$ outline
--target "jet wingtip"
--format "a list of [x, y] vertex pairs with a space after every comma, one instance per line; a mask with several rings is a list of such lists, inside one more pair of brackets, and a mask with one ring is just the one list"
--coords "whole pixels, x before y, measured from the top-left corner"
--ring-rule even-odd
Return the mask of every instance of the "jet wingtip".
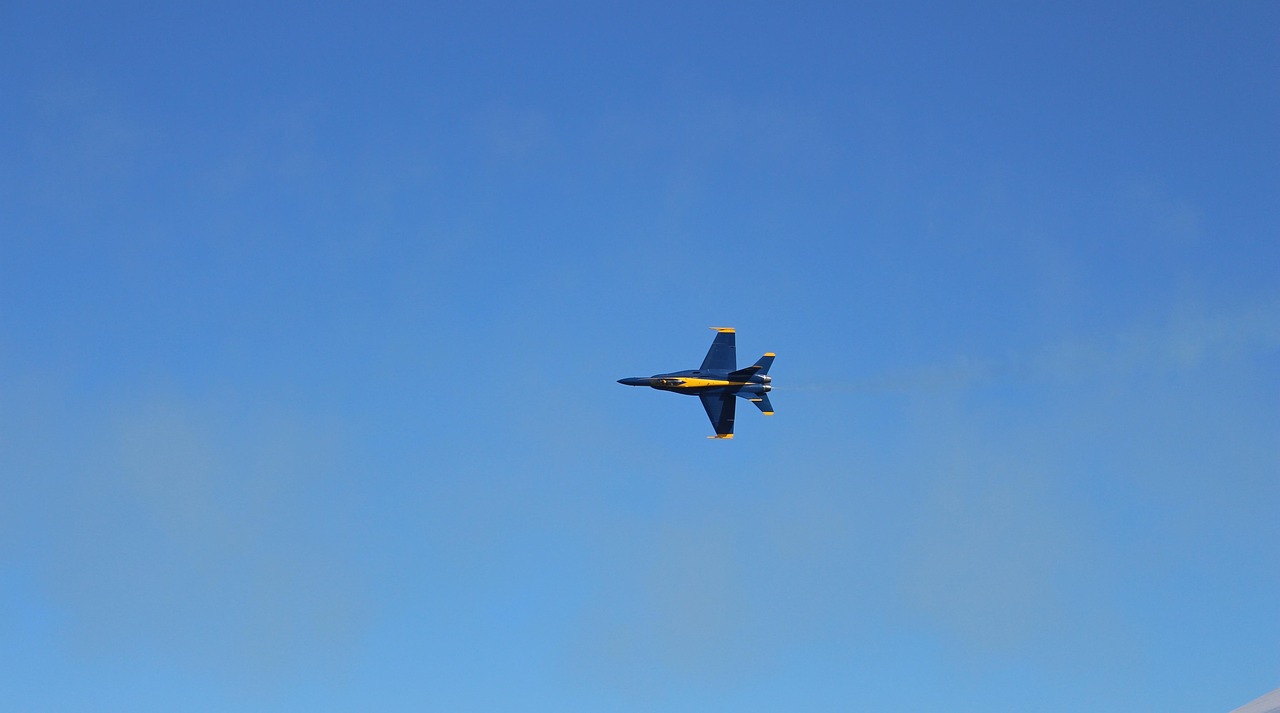
[[713, 439], [732, 439], [735, 435], [731, 433], [729, 434], [718, 434], [706, 437]]
[[735, 328], [729, 327], [714, 327], [714, 326], [709, 328], [720, 333], [734, 333], [736, 332]]

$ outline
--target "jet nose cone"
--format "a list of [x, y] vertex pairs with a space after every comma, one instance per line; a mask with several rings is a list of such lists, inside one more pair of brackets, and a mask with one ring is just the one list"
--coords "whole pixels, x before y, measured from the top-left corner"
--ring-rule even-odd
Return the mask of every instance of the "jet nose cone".
[[619, 379], [618, 383], [631, 386], [648, 386], [649, 380], [645, 378], [636, 378], [627, 378]]

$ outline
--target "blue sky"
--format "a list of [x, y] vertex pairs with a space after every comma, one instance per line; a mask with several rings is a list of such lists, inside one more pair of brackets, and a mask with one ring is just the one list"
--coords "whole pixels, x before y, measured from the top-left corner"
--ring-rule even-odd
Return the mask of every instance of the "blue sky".
[[[0, 9], [0, 665], [0, 698], [16, 711], [693, 710], [1226, 711], [1280, 685], [1280, 241], [1280, 7], [1274, 3], [876, 4], [506, 4], [102, 4], [13, 2]], [[618, 386], [614, 379], [696, 366], [715, 325], [736, 326], [743, 362], [776, 351], [774, 418], [743, 411], [734, 441], [714, 441], [696, 400]]]

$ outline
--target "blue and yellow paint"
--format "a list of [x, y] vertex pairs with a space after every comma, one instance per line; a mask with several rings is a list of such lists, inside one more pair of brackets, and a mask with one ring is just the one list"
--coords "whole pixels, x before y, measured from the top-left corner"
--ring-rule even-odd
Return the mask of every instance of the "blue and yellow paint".
[[771, 389], [772, 376], [767, 375], [776, 355], [772, 352], [765, 353], [755, 364], [740, 370], [736, 368], [736, 329], [728, 327], [711, 327], [717, 334], [700, 367], [696, 369], [659, 374], [648, 377], [631, 377], [618, 380], [621, 384], [633, 386], [646, 386], [659, 390], [699, 396], [716, 433], [712, 438], [732, 439], [737, 397], [749, 400], [765, 415], [772, 416], [774, 412], [767, 394]]

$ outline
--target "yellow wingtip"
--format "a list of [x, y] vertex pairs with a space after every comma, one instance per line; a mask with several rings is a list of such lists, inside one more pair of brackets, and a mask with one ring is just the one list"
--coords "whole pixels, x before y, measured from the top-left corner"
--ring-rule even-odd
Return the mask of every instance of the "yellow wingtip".
[[768, 352], [763, 355], [763, 356], [768, 357], [776, 357], [776, 354], [772, 352]]
[[729, 327], [711, 327], [709, 328], [720, 333], [734, 333], [736, 332], [735, 328]]
[[735, 434], [715, 434], [717, 435], [708, 436], [708, 438], [715, 439], [732, 439]]
[[764, 411], [766, 412], [761, 412], [766, 416], [770, 416], [774, 415], [774, 412], [772, 411]]

